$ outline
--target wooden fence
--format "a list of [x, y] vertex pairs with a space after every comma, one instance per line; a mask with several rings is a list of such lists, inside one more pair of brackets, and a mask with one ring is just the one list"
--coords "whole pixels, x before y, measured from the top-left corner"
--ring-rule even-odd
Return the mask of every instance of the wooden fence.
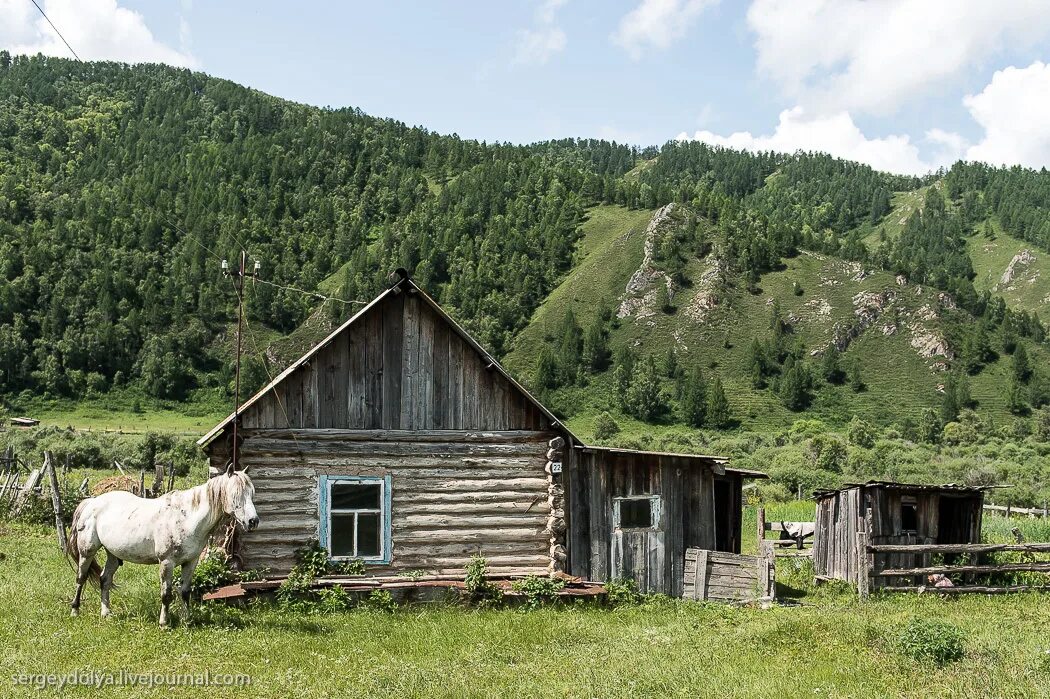
[[987, 504], [982, 505], [984, 510], [998, 513], [1006, 517], [1016, 516], [1032, 518], [1047, 518], [1050, 514], [1046, 503], [1042, 508], [1028, 508]]
[[686, 549], [685, 557], [684, 598], [695, 600], [712, 600], [728, 602], [740, 602], [760, 600], [772, 600], [775, 596], [775, 573], [772, 541], [764, 543], [760, 556], [746, 555], [692, 548]]
[[[971, 593], [991, 594], [1050, 590], [1050, 584], [977, 584], [977, 578], [1001, 574], [1024, 572], [1050, 573], [1050, 560], [1035, 560], [1036, 554], [1050, 554], [1050, 543], [978, 544], [869, 544], [867, 531], [857, 533], [858, 544], [857, 549], [860, 559], [858, 569], [866, 574], [858, 575], [858, 594], [863, 598], [868, 596], [873, 587], [881, 591], [900, 592], [928, 590], [941, 594], [962, 594]], [[881, 565], [878, 554], [893, 554], [898, 561], [901, 555], [914, 557], [924, 563], [910, 567], [890, 567]], [[1023, 560], [1016, 562], [980, 563], [981, 556], [997, 552], [1021, 552]], [[927, 575], [941, 574], [963, 580], [963, 584], [954, 584], [950, 587], [935, 587], [927, 583]], [[979, 562], [951, 563], [932, 563], [931, 558], [936, 555], [951, 557], [961, 555]], [[893, 579], [890, 584], [881, 584], [884, 579]]]

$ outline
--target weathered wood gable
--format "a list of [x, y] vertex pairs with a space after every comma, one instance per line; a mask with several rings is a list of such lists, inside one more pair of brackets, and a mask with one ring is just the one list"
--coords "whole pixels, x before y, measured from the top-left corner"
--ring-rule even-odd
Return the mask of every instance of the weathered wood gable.
[[409, 282], [401, 293], [386, 294], [338, 332], [291, 371], [243, 408], [240, 425], [246, 429], [281, 429], [492, 430], [533, 430], [550, 428], [552, 419], [450, 320]]

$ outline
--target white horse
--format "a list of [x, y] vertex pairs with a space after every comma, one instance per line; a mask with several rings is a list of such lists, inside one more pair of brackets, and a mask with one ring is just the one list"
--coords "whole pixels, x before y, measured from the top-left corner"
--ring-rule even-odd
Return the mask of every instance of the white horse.
[[[181, 596], [184, 619], [188, 618], [190, 589], [194, 570], [211, 534], [225, 515], [232, 515], [241, 526], [250, 531], [258, 527], [259, 519], [253, 502], [254, 486], [244, 471], [234, 472], [231, 464], [224, 475], [211, 478], [206, 483], [187, 490], [173, 491], [157, 499], [142, 498], [125, 491], [114, 491], [86, 499], [79, 504], [73, 515], [67, 553], [77, 573], [77, 589], [71, 606], [73, 617], [78, 614], [84, 585], [90, 579], [101, 587], [101, 617], [109, 616], [109, 595], [117, 568], [124, 562], [160, 565], [161, 595], [160, 626], [168, 626], [169, 605], [172, 599], [174, 567], [181, 565]], [[101, 568], [94, 557], [101, 547], [107, 551], [105, 567]]]

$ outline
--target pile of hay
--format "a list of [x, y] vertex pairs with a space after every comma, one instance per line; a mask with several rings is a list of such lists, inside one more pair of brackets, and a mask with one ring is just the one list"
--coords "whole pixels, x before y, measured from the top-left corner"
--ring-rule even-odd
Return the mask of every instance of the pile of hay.
[[92, 496], [96, 496], [113, 491], [126, 491], [138, 494], [138, 482], [130, 477], [125, 475], [118, 475], [105, 478], [97, 482], [91, 489]]

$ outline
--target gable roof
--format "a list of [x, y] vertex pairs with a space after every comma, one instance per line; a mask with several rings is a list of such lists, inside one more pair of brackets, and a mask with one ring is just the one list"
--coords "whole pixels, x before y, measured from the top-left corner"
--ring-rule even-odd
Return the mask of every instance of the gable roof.
[[565, 434], [573, 444], [582, 444], [581, 440], [572, 433], [558, 418], [519, 383], [460, 325], [414, 282], [404, 270], [400, 269], [396, 273], [399, 279], [289, 366], [276, 376], [272, 381], [241, 405], [238, 411], [233, 412], [196, 442], [199, 446], [206, 447], [228, 427], [232, 426], [234, 419], [263, 398], [300, 367], [309, 363], [312, 358], [379, 304], [390, 296], [405, 292], [418, 296], [440, 318], [450, 326], [457, 335], [478, 353], [487, 366], [498, 373], [546, 417], [550, 420], [552, 426]]

